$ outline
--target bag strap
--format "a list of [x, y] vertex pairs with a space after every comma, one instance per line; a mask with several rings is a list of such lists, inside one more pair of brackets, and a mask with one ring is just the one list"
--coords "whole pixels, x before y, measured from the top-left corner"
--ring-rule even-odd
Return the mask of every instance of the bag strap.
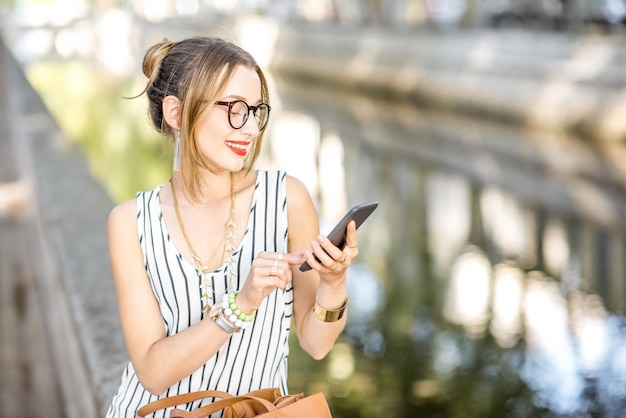
[[147, 415], [156, 411], [170, 407], [189, 403], [203, 398], [212, 397], [216, 397], [224, 399], [232, 398], [234, 396], [226, 392], [211, 390], [204, 390], [206, 391], [201, 391], [172, 396], [157, 400], [147, 404], [140, 408], [137, 412], [137, 416], [143, 418]]
[[170, 413], [169, 418], [203, 418], [208, 416], [227, 407], [242, 401], [251, 400], [257, 402], [263, 406], [267, 412], [277, 410], [276, 406], [272, 403], [262, 398], [246, 395], [239, 396], [235, 396], [217, 401], [192, 411], [184, 411], [177, 409], [172, 410]]
[[275, 406], [280, 409], [281, 408], [296, 402], [297, 401], [304, 398], [304, 394], [302, 392], [300, 393], [289, 395], [284, 395], [277, 399], [274, 403]]

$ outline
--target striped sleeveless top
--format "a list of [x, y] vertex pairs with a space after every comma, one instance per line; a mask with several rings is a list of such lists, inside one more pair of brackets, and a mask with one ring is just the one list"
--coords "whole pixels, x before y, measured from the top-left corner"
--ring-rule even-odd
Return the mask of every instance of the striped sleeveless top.
[[[293, 310], [293, 292], [290, 284], [285, 290], [277, 289], [266, 298], [258, 310], [252, 326], [233, 335], [217, 353], [191, 375], [176, 383], [159, 396], [152, 395], [142, 386], [130, 362], [124, 370], [121, 383], [107, 412], [106, 418], [134, 418], [138, 408], [154, 400], [173, 395], [208, 389], [224, 391], [236, 395], [260, 388], [279, 387], [283, 393], [287, 393], [287, 362], [289, 351], [288, 342]], [[137, 217], [138, 233], [146, 270], [155, 296], [159, 304], [166, 335], [171, 336], [204, 319], [207, 314], [202, 314], [200, 287], [201, 277], [193, 266], [181, 256], [170, 237], [163, 218], [159, 202], [161, 185], [150, 192], [137, 193]], [[248, 222], [243, 239], [234, 254], [237, 260], [233, 286], [240, 290], [248, 275], [252, 261], [261, 251], [287, 252], [286, 173], [281, 171], [258, 171]], [[209, 274], [215, 300], [227, 291], [227, 263]], [[206, 399], [177, 407], [190, 410], [209, 403], [215, 399]], [[167, 417], [168, 412], [162, 409], [150, 416], [156, 418]], [[212, 417], [221, 417], [220, 412]]]

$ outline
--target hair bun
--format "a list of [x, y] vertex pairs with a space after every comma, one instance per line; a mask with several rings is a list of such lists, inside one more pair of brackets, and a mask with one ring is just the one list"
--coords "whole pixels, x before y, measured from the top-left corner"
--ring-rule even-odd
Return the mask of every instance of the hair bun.
[[145, 76], [149, 78], [153, 78], [153, 73], [158, 70], [163, 60], [169, 51], [176, 42], [166, 40], [166, 39], [162, 42], [156, 44], [149, 48], [144, 57], [142, 65], [142, 69]]

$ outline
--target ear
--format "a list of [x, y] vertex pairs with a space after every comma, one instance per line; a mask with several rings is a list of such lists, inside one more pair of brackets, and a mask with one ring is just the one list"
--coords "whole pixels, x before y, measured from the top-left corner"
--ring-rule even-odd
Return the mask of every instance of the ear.
[[182, 104], [180, 100], [176, 97], [171, 95], [164, 98], [162, 104], [163, 116], [166, 122], [171, 128], [176, 129], [180, 128], [180, 120], [181, 116]]

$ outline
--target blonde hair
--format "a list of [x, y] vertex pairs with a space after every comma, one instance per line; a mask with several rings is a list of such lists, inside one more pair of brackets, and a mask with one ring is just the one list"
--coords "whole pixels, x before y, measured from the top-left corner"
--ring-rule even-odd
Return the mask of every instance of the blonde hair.
[[[205, 102], [212, 103], [218, 98], [238, 66], [242, 65], [256, 71], [261, 81], [261, 100], [269, 105], [269, 93], [266, 79], [262, 70], [251, 55], [239, 46], [219, 38], [203, 37], [195, 37], [176, 42], [164, 41], [153, 46], [146, 52], [143, 62], [143, 73], [148, 79], [146, 87], [141, 94], [146, 93], [149, 101], [149, 113], [153, 126], [167, 137], [173, 140], [175, 133], [174, 129], [166, 123], [163, 117], [163, 99], [168, 96], [178, 97], [182, 105], [181, 119], [179, 124], [181, 137], [180, 150], [180, 171], [184, 187], [195, 200], [200, 199], [200, 168], [209, 169], [201, 153], [196, 140], [196, 127], [201, 117], [209, 108]], [[261, 131], [245, 161], [244, 167], [249, 170], [258, 158], [262, 144], [264, 131]]]

